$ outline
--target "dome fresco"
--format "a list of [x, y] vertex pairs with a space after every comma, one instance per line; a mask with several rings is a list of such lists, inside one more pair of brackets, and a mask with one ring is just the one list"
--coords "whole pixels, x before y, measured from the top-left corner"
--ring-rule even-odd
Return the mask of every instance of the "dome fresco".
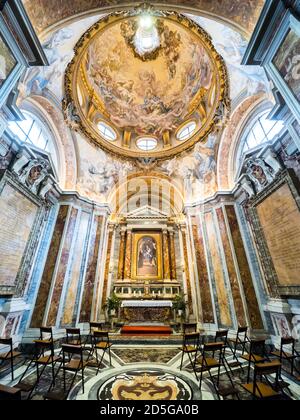
[[[190, 112], [190, 104], [200, 91], [213, 93], [214, 87], [213, 71], [214, 65], [204, 46], [187, 30], [174, 22], [163, 23], [163, 28], [160, 53], [153, 60], [145, 61], [136, 56], [121, 33], [130, 31], [130, 22], [123, 22], [112, 26], [99, 35], [90, 45], [84, 57], [86, 71], [89, 84], [96, 92], [110, 116], [111, 122], [120, 128], [132, 129], [138, 134], [151, 134], [159, 136], [166, 130], [175, 130], [184, 120]], [[207, 110], [210, 111], [210, 103]]]
[[[68, 67], [66, 74], [66, 109], [70, 119], [70, 108], [76, 114], [79, 130], [84, 132], [92, 141], [107, 150], [130, 157], [139, 157], [141, 152], [136, 145], [137, 138], [141, 136], [149, 136], [157, 138], [158, 148], [154, 151], [146, 154], [158, 158], [165, 158], [187, 149], [200, 140], [204, 140], [211, 131], [213, 124], [225, 117], [229, 107], [227, 71], [223, 60], [214, 47], [208, 34], [198, 25], [187, 18], [176, 13], [163, 13], [152, 17], [155, 38], [158, 33], [161, 42], [152, 51], [139, 54], [139, 45], [135, 45], [142, 16], [111, 15], [94, 24], [83, 36], [75, 48], [75, 57]], [[98, 120], [103, 120], [110, 124], [119, 133], [119, 142], [112, 144], [101, 137], [97, 129]], [[185, 142], [178, 142], [176, 134], [192, 117], [196, 124], [195, 134]], [[145, 39], [138, 40], [151, 48], [151, 36], [146, 35]], [[129, 143], [124, 146], [124, 133], [128, 133]]]

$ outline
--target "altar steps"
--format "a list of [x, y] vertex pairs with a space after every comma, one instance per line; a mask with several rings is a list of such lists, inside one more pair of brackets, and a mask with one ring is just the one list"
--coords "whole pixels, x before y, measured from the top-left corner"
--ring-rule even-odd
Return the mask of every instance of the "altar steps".
[[165, 326], [125, 326], [121, 328], [121, 335], [132, 336], [170, 336], [173, 332], [172, 328]]

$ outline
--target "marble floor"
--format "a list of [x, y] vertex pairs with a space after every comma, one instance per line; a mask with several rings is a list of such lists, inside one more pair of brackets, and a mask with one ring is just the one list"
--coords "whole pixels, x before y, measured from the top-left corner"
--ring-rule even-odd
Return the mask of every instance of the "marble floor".
[[[102, 366], [98, 374], [95, 367], [89, 365], [85, 370], [84, 390], [79, 376], [68, 397], [72, 400], [149, 400], [156, 401], [167, 400], [179, 400], [183, 401], [194, 400], [216, 400], [217, 398], [211, 382], [206, 375], [203, 383], [202, 390], [199, 389], [199, 384], [189, 364], [189, 360], [185, 359], [183, 370], [180, 370], [181, 356], [177, 345], [127, 345], [119, 344], [112, 347], [112, 366], [109, 366], [109, 357], [105, 355]], [[232, 377], [235, 386], [239, 393], [240, 399], [247, 400], [252, 398], [239, 386], [247, 381], [247, 369], [235, 368]], [[51, 381], [51, 369], [47, 367], [32, 397], [35, 400], [43, 399], [43, 395], [47, 392]], [[11, 386], [17, 383], [26, 367], [26, 361], [23, 366], [20, 362], [15, 371], [15, 380], [12, 384], [9, 373], [0, 376], [0, 383]], [[287, 376], [283, 379], [289, 383], [291, 394], [280, 399], [289, 399], [300, 400], [300, 383], [296, 383]], [[22, 382], [29, 383], [34, 383], [36, 376], [35, 370], [31, 368]], [[61, 370], [57, 376], [55, 391], [61, 392], [63, 388], [62, 375]], [[223, 373], [221, 377], [221, 387], [225, 389], [231, 385], [227, 375]], [[67, 374], [67, 383], [72, 380], [72, 374]], [[228, 395], [228, 399], [233, 398]]]

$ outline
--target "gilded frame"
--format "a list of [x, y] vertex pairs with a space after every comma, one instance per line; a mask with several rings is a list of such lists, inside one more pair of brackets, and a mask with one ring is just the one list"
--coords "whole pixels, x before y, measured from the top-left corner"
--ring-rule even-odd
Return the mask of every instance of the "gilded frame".
[[[150, 280], [159, 281], [163, 280], [162, 249], [162, 233], [155, 231], [141, 231], [137, 232], [133, 232], [132, 251], [132, 269], [131, 278], [134, 280]], [[139, 255], [138, 248], [140, 241], [144, 238], [152, 238], [156, 242], [157, 250], [157, 275], [139, 275], [138, 270], [138, 261]]]

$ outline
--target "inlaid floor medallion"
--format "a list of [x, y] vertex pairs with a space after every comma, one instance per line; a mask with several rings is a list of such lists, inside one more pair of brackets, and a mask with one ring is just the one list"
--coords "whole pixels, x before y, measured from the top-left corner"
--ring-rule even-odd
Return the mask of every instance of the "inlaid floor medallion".
[[136, 370], [129, 370], [123, 373], [111, 377], [102, 385], [100, 387], [98, 391], [98, 399], [103, 400], [177, 400], [191, 400], [193, 396], [193, 392], [190, 385], [184, 380], [173, 374], [160, 369], [138, 369]]

